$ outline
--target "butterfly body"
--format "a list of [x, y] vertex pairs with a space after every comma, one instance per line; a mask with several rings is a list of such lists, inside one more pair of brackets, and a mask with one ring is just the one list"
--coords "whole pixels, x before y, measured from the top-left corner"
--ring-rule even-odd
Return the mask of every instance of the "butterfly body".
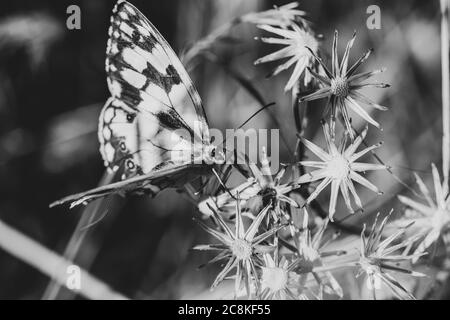
[[69, 202], [72, 206], [114, 193], [118, 194], [143, 193], [154, 195], [164, 188], [181, 186], [192, 179], [211, 174], [214, 166], [225, 162], [224, 153], [211, 143], [207, 120], [200, 97], [186, 71], [171, 47], [157, 30], [137, 8], [125, 1], [119, 0], [113, 9], [105, 60], [108, 87], [111, 95], [104, 106], [99, 118], [98, 136], [100, 144], [100, 151], [106, 167], [110, 172], [117, 173], [121, 181], [65, 198], [51, 205], [55, 205]]

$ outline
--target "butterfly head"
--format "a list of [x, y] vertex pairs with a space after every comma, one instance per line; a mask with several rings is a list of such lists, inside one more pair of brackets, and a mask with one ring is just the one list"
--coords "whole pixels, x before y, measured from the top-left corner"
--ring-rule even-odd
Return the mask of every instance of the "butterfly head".
[[210, 164], [224, 164], [226, 159], [225, 160], [225, 155], [223, 151], [221, 151], [218, 147], [213, 145], [208, 145], [210, 146], [205, 147], [203, 153], [203, 159], [205, 163]]

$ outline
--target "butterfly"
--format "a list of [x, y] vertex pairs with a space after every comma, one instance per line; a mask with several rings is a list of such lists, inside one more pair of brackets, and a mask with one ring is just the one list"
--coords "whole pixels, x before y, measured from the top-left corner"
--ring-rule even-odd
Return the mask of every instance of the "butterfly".
[[153, 25], [136, 7], [124, 0], [119, 0], [113, 9], [106, 53], [106, 70], [108, 87], [111, 94], [100, 114], [98, 132], [101, 154], [108, 171], [120, 174], [121, 181], [116, 182], [64, 198], [55, 202], [49, 206], [71, 203], [71, 207], [112, 194], [126, 195], [131, 193], [155, 195], [163, 189], [170, 187], [180, 187], [198, 177], [211, 175], [214, 166], [225, 163], [225, 155], [218, 147], [212, 144], [206, 115], [200, 97], [184, 67], [168, 43]]

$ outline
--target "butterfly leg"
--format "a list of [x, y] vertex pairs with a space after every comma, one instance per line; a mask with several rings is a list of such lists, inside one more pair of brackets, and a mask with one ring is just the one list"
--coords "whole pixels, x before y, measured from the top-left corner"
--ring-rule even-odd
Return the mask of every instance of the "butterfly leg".
[[236, 198], [230, 191], [228, 187], [226, 187], [219, 175], [215, 169], [216, 168], [212, 168], [212, 171], [214, 175], [215, 175], [219, 182], [219, 183], [224, 189], [232, 198], [236, 200]]

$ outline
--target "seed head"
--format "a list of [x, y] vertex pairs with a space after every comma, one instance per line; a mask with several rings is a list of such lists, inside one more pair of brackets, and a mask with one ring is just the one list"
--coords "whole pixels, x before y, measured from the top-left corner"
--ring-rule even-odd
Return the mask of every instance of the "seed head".
[[336, 96], [340, 98], [345, 98], [348, 96], [349, 92], [349, 87], [347, 79], [345, 77], [337, 76], [331, 80], [331, 93]]
[[262, 268], [262, 278], [261, 280], [262, 288], [269, 288], [272, 292], [276, 292], [283, 289], [287, 287], [288, 281], [288, 270], [278, 267], [272, 267], [270, 268]]
[[234, 256], [239, 260], [245, 260], [250, 258], [252, 253], [252, 247], [250, 242], [238, 238], [233, 241], [231, 248], [231, 250]]
[[331, 176], [331, 178], [337, 180], [342, 180], [349, 176], [350, 170], [350, 164], [348, 160], [340, 154], [337, 154], [328, 162], [327, 169], [330, 170]]

